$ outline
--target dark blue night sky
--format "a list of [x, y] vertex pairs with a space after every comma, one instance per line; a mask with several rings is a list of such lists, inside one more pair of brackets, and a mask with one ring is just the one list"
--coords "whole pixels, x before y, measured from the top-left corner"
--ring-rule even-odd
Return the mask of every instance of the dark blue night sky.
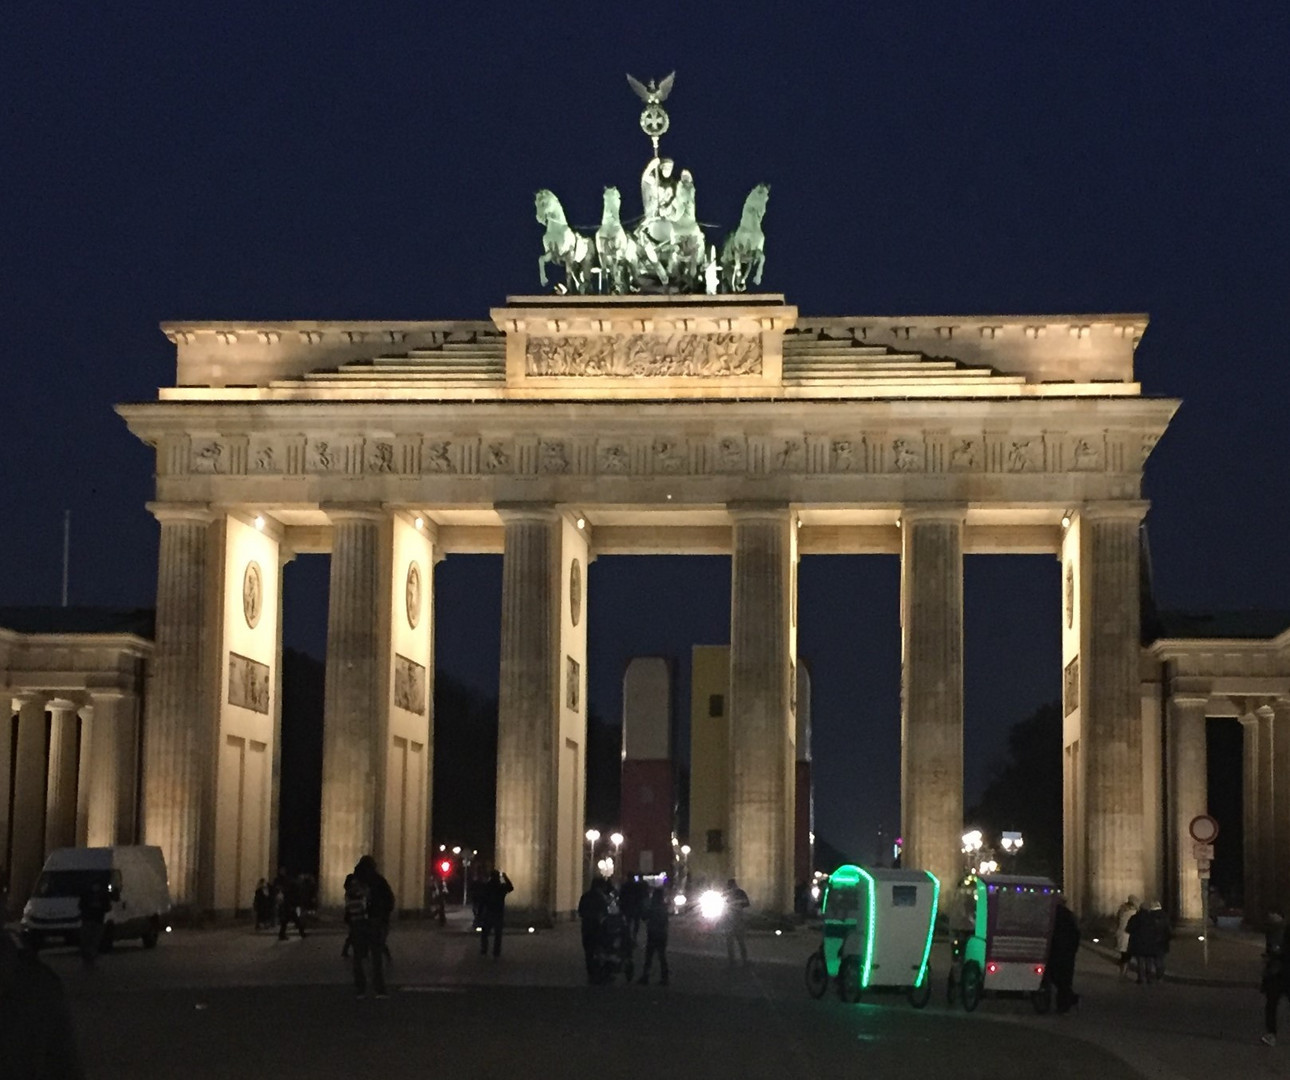
[[[686, 4], [133, 4], [108, 7], [49, 1], [7, 14], [3, 65], [3, 275], [6, 423], [0, 604], [58, 602], [63, 508], [73, 509], [72, 602], [150, 607], [155, 589], [156, 526], [146, 511], [152, 462], [110, 408], [172, 381], [174, 351], [156, 327], [168, 318], [481, 318], [509, 293], [536, 292], [535, 188], [554, 188], [574, 221], [597, 221], [603, 185], [633, 189], [647, 153], [624, 72], [647, 78], [678, 70], [666, 151], [695, 175], [701, 219], [729, 227], [754, 182], [771, 182], [765, 284], [811, 315], [1150, 312], [1137, 367], [1146, 392], [1185, 403], [1148, 465], [1149, 528], [1158, 601], [1167, 608], [1290, 608], [1287, 389], [1290, 15], [1284, 3], [1080, 3], [1058, 17], [1055, 5], [929, 3], [892, 5]], [[897, 822], [899, 647], [897, 559], [811, 557], [801, 566], [801, 651], [814, 670], [819, 832], [864, 855], [877, 825]], [[977, 789], [1008, 725], [1059, 694], [1058, 575], [1055, 559], [970, 557], [966, 566], [969, 796]], [[624, 660], [637, 652], [686, 657], [690, 643], [726, 640], [729, 560], [602, 558], [590, 568], [591, 709], [613, 718]], [[440, 665], [490, 692], [495, 688], [501, 560], [453, 556], [437, 568]], [[324, 641], [326, 561], [303, 558], [288, 572], [288, 638], [317, 652]]]

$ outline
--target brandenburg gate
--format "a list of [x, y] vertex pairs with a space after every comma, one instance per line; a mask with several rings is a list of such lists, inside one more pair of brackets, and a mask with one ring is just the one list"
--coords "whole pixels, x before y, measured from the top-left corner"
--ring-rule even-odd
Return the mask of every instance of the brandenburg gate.
[[435, 561], [465, 551], [503, 554], [496, 859], [516, 882], [515, 907], [533, 918], [571, 911], [582, 888], [588, 562], [619, 553], [718, 553], [731, 555], [731, 867], [759, 908], [791, 911], [797, 560], [812, 553], [901, 555], [902, 699], [902, 821], [906, 863], [954, 876], [963, 821], [963, 555], [1044, 552], [1062, 560], [1067, 889], [1081, 912], [1106, 912], [1154, 875], [1146, 847], [1153, 811], [1144, 805], [1138, 592], [1142, 467], [1178, 402], [1142, 397], [1132, 361], [1147, 320], [1139, 315], [804, 318], [778, 294], [722, 295], [513, 297], [483, 322], [176, 322], [163, 327], [177, 347], [177, 380], [153, 401], [118, 407], [133, 433], [156, 449], [156, 514], [161, 530], [155, 659], [144, 741], [144, 838], [164, 847], [177, 900], [201, 909], [234, 909], [270, 864], [276, 825], [281, 663], [281, 566], [299, 552], [331, 553], [325, 697], [321, 875], [324, 902], [338, 902], [341, 882], [361, 853], [375, 851], [405, 907], [422, 906], [431, 776]]
[[133, 433], [155, 449], [160, 550], [155, 655], [144, 731], [144, 840], [164, 848], [177, 901], [200, 910], [233, 910], [274, 860], [278, 798], [283, 564], [299, 552], [330, 552], [320, 876], [324, 903], [338, 904], [343, 879], [362, 853], [375, 852], [404, 907], [422, 907], [432, 772], [433, 565], [458, 552], [503, 554], [496, 861], [515, 882], [514, 911], [531, 920], [573, 911], [582, 887], [588, 563], [601, 555], [662, 553], [731, 555], [729, 867], [760, 909], [791, 912], [798, 559], [803, 555], [889, 553], [901, 555], [902, 825], [905, 864], [955, 877], [963, 822], [963, 555], [974, 553], [1049, 553], [1063, 561], [1065, 888], [1081, 913], [1106, 912], [1161, 873], [1145, 758], [1138, 613], [1142, 467], [1179, 403], [1142, 397], [1132, 362], [1147, 319], [1139, 315], [803, 318], [780, 294], [760, 293], [769, 185], [756, 184], [723, 245], [709, 244], [697, 216], [695, 178], [658, 152], [674, 77], [645, 85], [629, 77], [653, 152], [640, 178], [643, 217], [625, 229], [618, 189], [603, 188], [603, 220], [594, 237], [580, 236], [549, 189], [534, 198], [544, 243], [538, 269], [563, 268], [557, 296], [513, 296], [484, 322], [174, 322], [163, 327], [177, 348], [176, 382], [153, 401], [118, 407]]

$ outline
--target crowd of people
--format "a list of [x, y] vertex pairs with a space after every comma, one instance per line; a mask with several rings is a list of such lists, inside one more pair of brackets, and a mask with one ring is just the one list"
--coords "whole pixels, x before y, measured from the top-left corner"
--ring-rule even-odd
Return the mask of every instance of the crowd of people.
[[1135, 973], [1137, 983], [1146, 986], [1164, 980], [1166, 962], [1172, 938], [1172, 926], [1159, 901], [1153, 901], [1148, 905], [1143, 905], [1136, 896], [1130, 895], [1116, 912], [1116, 947], [1119, 952], [1118, 970], [1123, 979]]

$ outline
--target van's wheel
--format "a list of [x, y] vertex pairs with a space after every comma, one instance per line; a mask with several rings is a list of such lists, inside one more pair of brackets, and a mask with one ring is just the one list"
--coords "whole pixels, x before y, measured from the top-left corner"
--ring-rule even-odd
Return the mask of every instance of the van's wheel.
[[1050, 1011], [1052, 1003], [1051, 987], [1046, 982], [1030, 994], [1032, 1005], [1036, 1013], [1040, 1015], [1046, 1015]]
[[915, 1009], [924, 1009], [930, 1001], [932, 990], [931, 968], [927, 969], [921, 984], [910, 988], [908, 995], [910, 1003]]
[[827, 966], [822, 951], [817, 951], [809, 956], [806, 963], [805, 974], [806, 989], [811, 997], [815, 999], [821, 998], [827, 990], [828, 979]]
[[153, 919], [144, 931], [141, 937], [142, 946], [146, 949], [154, 949], [158, 943], [160, 931], [157, 921]]
[[860, 968], [858, 957], [849, 955], [842, 960], [837, 979], [839, 996], [844, 1002], [851, 1003], [857, 1002], [861, 999]]
[[965, 963], [962, 973], [961, 988], [961, 1000], [965, 1011], [970, 1012], [976, 1008], [980, 1001], [982, 994], [982, 976], [979, 966], [974, 962]]

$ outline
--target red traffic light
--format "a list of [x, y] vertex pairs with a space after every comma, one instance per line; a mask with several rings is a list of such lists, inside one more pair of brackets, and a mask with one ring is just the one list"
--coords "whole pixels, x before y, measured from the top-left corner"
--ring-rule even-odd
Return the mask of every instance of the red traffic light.
[[442, 859], [439, 864], [439, 870], [442, 876], [446, 877], [451, 874], [453, 867], [452, 861], [448, 859]]

